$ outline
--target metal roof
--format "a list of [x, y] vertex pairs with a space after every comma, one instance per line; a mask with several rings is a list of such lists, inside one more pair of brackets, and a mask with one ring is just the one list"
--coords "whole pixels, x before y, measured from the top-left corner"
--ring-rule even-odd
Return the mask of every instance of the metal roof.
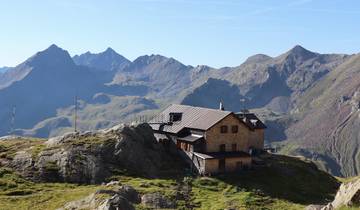
[[194, 135], [193, 134], [183, 137], [178, 138], [178, 140], [186, 141], [192, 143], [204, 138], [203, 136], [199, 135]]
[[[196, 107], [185, 105], [172, 104], [163, 111], [149, 122], [150, 126], [155, 130], [172, 133], [177, 133], [184, 128], [189, 128], [193, 129], [206, 130], [210, 128], [218, 122], [233, 112], [220, 110], [200, 107]], [[175, 112], [177, 113], [182, 112], [182, 117], [181, 121], [174, 122], [169, 124], [169, 114]]]
[[203, 159], [216, 159], [227, 158], [242, 157], [247, 158], [251, 157], [248, 153], [241, 151], [236, 151], [234, 152], [218, 152], [206, 153], [202, 153], [194, 152], [194, 156], [195, 155]]

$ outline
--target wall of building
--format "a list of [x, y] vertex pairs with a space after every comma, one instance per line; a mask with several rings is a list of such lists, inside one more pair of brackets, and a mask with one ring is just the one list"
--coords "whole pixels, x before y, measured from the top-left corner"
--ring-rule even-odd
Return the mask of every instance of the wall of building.
[[[206, 148], [206, 152], [219, 152], [220, 144], [225, 144], [226, 151], [232, 151], [232, 144], [237, 144], [237, 151], [241, 151], [248, 152], [249, 146], [248, 148], [249, 134], [249, 128], [238, 120], [236, 116], [230, 115], [225, 118], [219, 122], [207, 131], [205, 133]], [[228, 126], [228, 133], [221, 133], [220, 130], [223, 125]], [[232, 125], [238, 125], [238, 133], [232, 133], [231, 128]]]
[[249, 139], [249, 148], [253, 148], [258, 150], [262, 150], [264, 147], [264, 129], [255, 129], [254, 131], [250, 132]]
[[[237, 170], [241, 170], [241, 168], [238, 168], [238, 163], [241, 162], [241, 165], [244, 167], [250, 167], [251, 165], [251, 161], [252, 161], [251, 157], [234, 157], [230, 158], [226, 158], [225, 161], [225, 172], [232, 172]], [[212, 174], [219, 173], [219, 159], [206, 159], [205, 162], [205, 173], [208, 174]]]

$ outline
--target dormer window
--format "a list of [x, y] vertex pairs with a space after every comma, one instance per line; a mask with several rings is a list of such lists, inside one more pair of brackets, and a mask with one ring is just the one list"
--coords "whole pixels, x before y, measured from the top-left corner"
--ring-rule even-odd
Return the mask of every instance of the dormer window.
[[182, 120], [182, 113], [170, 113], [169, 116], [169, 121], [172, 122], [177, 122]]

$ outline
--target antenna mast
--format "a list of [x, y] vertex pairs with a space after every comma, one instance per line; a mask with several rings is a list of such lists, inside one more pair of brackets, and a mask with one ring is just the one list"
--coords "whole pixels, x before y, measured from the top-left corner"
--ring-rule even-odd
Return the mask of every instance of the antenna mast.
[[75, 96], [74, 102], [75, 106], [74, 115], [74, 131], [77, 132], [77, 108], [78, 110], [77, 103], [77, 93]]
[[16, 112], [16, 108], [15, 104], [12, 108], [11, 120], [11, 124], [10, 133], [13, 133], [15, 126], [15, 120]]
[[242, 102], [242, 110], [240, 111], [245, 112], [246, 111], [245, 102], [246, 101], [243, 97], [241, 100], [240, 98], [240, 102]]

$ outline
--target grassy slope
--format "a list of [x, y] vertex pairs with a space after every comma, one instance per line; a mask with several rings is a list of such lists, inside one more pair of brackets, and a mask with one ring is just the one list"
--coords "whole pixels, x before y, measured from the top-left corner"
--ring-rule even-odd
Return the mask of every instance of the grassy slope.
[[54, 209], [62, 206], [69, 201], [79, 199], [86, 196], [92, 192], [99, 188], [99, 186], [94, 186], [90, 185], [86, 186], [81, 186], [73, 184], [57, 183], [35, 183], [25, 180], [20, 177], [15, 173], [5, 168], [0, 168], [0, 199], [1, 209]]
[[[306, 205], [314, 203], [325, 203], [332, 200], [339, 184], [337, 180], [324, 172], [317, 170], [314, 164], [302, 161], [296, 158], [276, 155], [264, 155], [265, 165], [261, 167], [239, 173], [212, 177], [190, 177], [179, 174], [171, 175], [157, 179], [151, 179], [128, 174], [121, 172], [108, 180], [118, 180], [123, 184], [128, 184], [134, 187], [141, 193], [155, 192], [159, 191], [171, 198], [177, 197], [182, 186], [190, 186], [187, 195], [188, 199], [178, 199], [177, 203], [178, 209], [185, 209], [189, 206], [199, 209], [221, 209], [233, 207], [239, 209], [303, 209]], [[61, 183], [35, 183], [25, 180], [9, 169], [0, 166], [0, 209], [56, 209], [71, 201], [80, 199], [105, 186], [99, 185], [81, 185]], [[0, 141], [0, 160], [11, 160], [16, 151], [23, 150], [31, 150], [35, 158], [44, 148], [42, 139], [34, 139], [28, 140], [19, 139], [10, 141]], [[137, 209], [144, 209], [142, 205], [137, 205]]]
[[[1, 209], [55, 209], [60, 207], [70, 201], [82, 198], [99, 189], [104, 188], [103, 186], [88, 185], [84, 186], [72, 184], [54, 183], [42, 184], [29, 182], [20, 178], [15, 174], [10, 172], [6, 172], [2, 169], [0, 180], [0, 190], [1, 188], [0, 199]], [[193, 185], [191, 193], [191, 201], [196, 209], [223, 209], [228, 206], [233, 206], [242, 209], [302, 209], [303, 205], [280, 199], [276, 199], [263, 195], [256, 191], [248, 191], [245, 189], [238, 190], [237, 187], [228, 184], [216, 178], [197, 178], [189, 180]], [[177, 184], [176, 180], [170, 179], [151, 179], [122, 176], [117, 178], [124, 184], [128, 184], [133, 186], [142, 193], [153, 192], [161, 192], [171, 198], [176, 196], [176, 188]], [[177, 204], [179, 209], [185, 209], [184, 202], [180, 200]], [[143, 206], [138, 204], [137, 209], [143, 209]]]

